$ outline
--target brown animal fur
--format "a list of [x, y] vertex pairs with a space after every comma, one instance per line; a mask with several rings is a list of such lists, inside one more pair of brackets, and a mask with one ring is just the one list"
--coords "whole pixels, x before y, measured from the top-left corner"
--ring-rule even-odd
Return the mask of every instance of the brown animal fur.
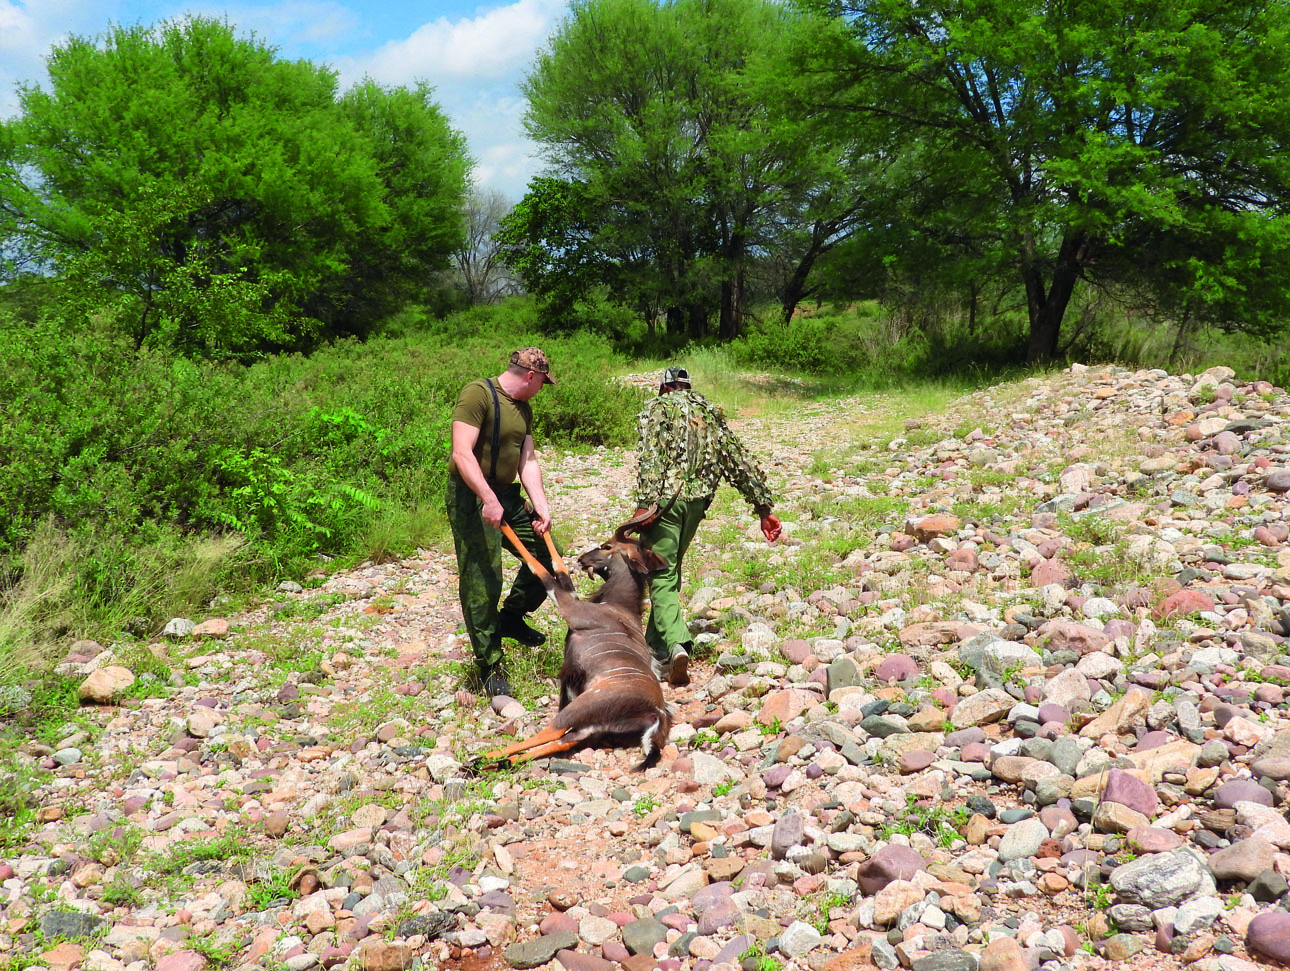
[[[670, 734], [672, 718], [642, 630], [641, 615], [646, 578], [668, 567], [664, 558], [642, 547], [629, 533], [640, 530], [644, 517], [620, 525], [612, 540], [581, 555], [579, 567], [605, 580], [589, 601], [578, 600], [571, 579], [552, 545], [552, 560], [559, 578], [551, 576], [534, 558], [524, 557], [528, 566], [543, 583], [568, 626], [560, 682], [560, 708], [553, 720], [536, 735], [487, 754], [486, 759], [509, 758], [513, 763], [566, 751], [592, 737], [630, 735], [639, 737], [644, 757], [640, 768], [654, 763]], [[524, 551], [524, 546], [511, 536], [515, 548]]]

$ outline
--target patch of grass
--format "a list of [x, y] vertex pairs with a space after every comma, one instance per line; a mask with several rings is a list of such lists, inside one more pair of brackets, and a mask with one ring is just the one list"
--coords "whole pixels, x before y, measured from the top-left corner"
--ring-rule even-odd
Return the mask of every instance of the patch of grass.
[[74, 589], [73, 563], [79, 552], [48, 522], [33, 535], [22, 558], [12, 569], [7, 587], [0, 592], [0, 687], [18, 686], [33, 677], [47, 674], [55, 663], [58, 637], [69, 622], [64, 605]]
[[16, 721], [16, 725], [25, 729], [27, 733], [43, 743], [54, 746], [77, 732], [84, 732], [88, 737], [87, 742], [92, 743], [102, 731], [90, 712], [80, 706], [78, 695], [78, 681], [70, 678], [55, 677], [35, 688], [32, 694], [32, 703], [26, 713]]
[[843, 910], [852, 904], [852, 899], [847, 895], [839, 892], [835, 892], [826, 895], [815, 904], [818, 909], [818, 917], [811, 923], [821, 935], [828, 934], [828, 926], [833, 918], [833, 912], [837, 910]]
[[95, 860], [107, 866], [132, 863], [136, 858], [147, 833], [141, 828], [128, 822], [124, 825], [103, 830], [93, 835], [87, 843], [88, 854]]
[[348, 598], [344, 593], [333, 592], [316, 595], [304, 600], [291, 601], [278, 608], [275, 612], [275, 617], [280, 620], [309, 620], [319, 618], [341, 604], [347, 602]]
[[429, 691], [416, 696], [397, 694], [389, 683], [376, 685], [355, 704], [333, 708], [327, 720], [334, 741], [348, 741], [359, 735], [369, 734], [381, 725], [396, 718], [404, 718], [414, 726], [418, 724], [436, 720], [439, 716]]
[[204, 956], [211, 967], [218, 968], [225, 968], [233, 966], [241, 948], [237, 939], [215, 933], [189, 938], [186, 947]]
[[528, 623], [547, 634], [547, 642], [539, 647], [521, 647], [507, 643], [506, 648], [506, 665], [511, 685], [518, 700], [531, 709], [541, 697], [555, 693], [558, 675], [563, 663], [564, 626], [562, 620], [553, 612], [541, 611], [528, 617]]
[[318, 671], [324, 656], [321, 646], [326, 635], [320, 628], [311, 624], [302, 624], [291, 628], [288, 635], [251, 632], [239, 639], [239, 648], [248, 652], [258, 651], [266, 656], [266, 666], [261, 672], [266, 682], [280, 685], [291, 672], [306, 674]]
[[143, 894], [141, 888], [134, 883], [128, 876], [122, 873], [118, 873], [109, 881], [103, 884], [102, 901], [114, 907], [135, 908], [141, 905], [143, 901]]
[[0, 716], [0, 754], [15, 753], [20, 744], [33, 738], [51, 746], [77, 731], [85, 731], [93, 738], [99, 730], [88, 714], [82, 712], [78, 696], [79, 681], [50, 672], [43, 678], [0, 688], [6, 703], [15, 706]]
[[5, 784], [0, 787], [0, 850], [12, 850], [20, 846], [32, 829], [35, 819], [36, 801], [35, 792], [46, 776], [14, 751], [0, 756], [0, 777], [5, 778]]
[[658, 808], [660, 804], [657, 796], [651, 793], [641, 793], [634, 801], [632, 807], [632, 812], [639, 817], [643, 817]]
[[777, 958], [766, 953], [765, 946], [762, 942], [756, 942], [740, 955], [740, 965], [746, 969], [750, 968], [754, 971], [780, 971], [784, 963]]
[[919, 805], [917, 797], [908, 794], [906, 809], [893, 819], [884, 824], [881, 833], [884, 840], [896, 834], [912, 835], [920, 832], [947, 849], [960, 837], [961, 830], [972, 814], [964, 806], [949, 811], [939, 804], [927, 806]]
[[714, 732], [705, 729], [701, 729], [691, 738], [689, 744], [692, 749], [698, 749], [708, 746], [717, 746], [720, 742], [720, 737]]
[[243, 834], [230, 832], [218, 837], [185, 840], [169, 846], [165, 853], [151, 853], [145, 865], [147, 869], [162, 874], [174, 874], [195, 863], [205, 861], [231, 861], [249, 858], [253, 852], [251, 844]]
[[33, 950], [31, 953], [13, 954], [0, 958], [0, 971], [25, 971], [29, 968], [36, 967], [46, 967], [43, 959], [38, 952]]
[[296, 871], [277, 871], [267, 879], [258, 880], [248, 885], [245, 901], [248, 909], [254, 911], [263, 911], [269, 909], [275, 902], [284, 900], [288, 901], [296, 899], [298, 895], [291, 885]]
[[1086, 892], [1086, 896], [1089, 906], [1096, 910], [1107, 911], [1114, 902], [1114, 892], [1110, 885], [1101, 881], [1100, 877], [1093, 874]]
[[448, 797], [436, 800], [422, 800], [407, 809], [415, 827], [422, 828], [432, 825], [445, 834], [436, 847], [445, 854], [435, 865], [419, 867], [413, 888], [413, 898], [438, 900], [446, 896], [448, 875], [455, 866], [472, 871], [480, 862], [479, 849], [480, 845], [470, 830], [470, 821], [473, 816], [491, 811], [493, 804], [487, 793], [497, 777], [492, 774], [487, 778], [466, 779], [461, 797], [456, 799]]

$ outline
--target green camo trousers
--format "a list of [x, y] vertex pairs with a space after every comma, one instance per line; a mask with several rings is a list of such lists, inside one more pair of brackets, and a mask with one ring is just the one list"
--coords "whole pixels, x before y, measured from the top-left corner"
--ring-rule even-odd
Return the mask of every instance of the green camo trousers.
[[663, 557], [669, 564], [668, 570], [652, 578], [649, 582], [651, 609], [646, 631], [646, 640], [654, 657], [666, 665], [673, 645], [691, 642], [692, 638], [685, 621], [680, 599], [683, 558], [711, 501], [710, 497], [706, 499], [676, 500], [660, 514], [659, 519], [641, 535], [642, 545]]
[[[514, 555], [519, 555], [501, 533], [484, 523], [481, 514], [482, 502], [462, 480], [449, 474], [445, 495], [446, 512], [453, 533], [459, 576], [459, 596], [464, 620], [480, 674], [484, 676], [503, 659], [498, 605], [503, 583], [501, 552], [503, 545]], [[527, 507], [518, 482], [497, 491], [505, 522], [509, 523], [523, 544], [548, 571], [552, 570], [550, 553], [533, 528], [532, 514]], [[545, 588], [527, 566], [522, 565], [501, 609], [522, 616], [536, 609], [546, 597]]]

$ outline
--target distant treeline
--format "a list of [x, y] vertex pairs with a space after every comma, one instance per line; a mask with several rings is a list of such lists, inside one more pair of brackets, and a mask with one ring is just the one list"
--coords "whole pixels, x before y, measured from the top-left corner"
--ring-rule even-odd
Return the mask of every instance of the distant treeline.
[[1126, 0], [1091, 5], [1005, 0], [972, 3], [890, 0], [577, 0], [527, 73], [525, 125], [550, 165], [513, 209], [471, 186], [468, 149], [425, 87], [386, 88], [367, 80], [342, 93], [330, 67], [286, 60], [233, 25], [201, 17], [68, 40], [51, 53], [49, 87], [23, 86], [17, 116], [0, 125], [0, 263], [13, 303], [123, 336], [138, 350], [168, 346], [187, 356], [236, 361], [373, 333], [412, 300], [440, 312], [524, 289], [539, 298], [542, 327], [570, 331], [601, 299], [621, 306], [668, 340], [731, 340], [769, 321], [764, 308], [775, 303], [784, 322], [805, 302], [879, 299], [920, 328], [954, 318], [989, 341], [1010, 340], [1013, 360], [1044, 363], [1082, 345], [1105, 320], [1131, 316], [1171, 335], [1179, 352], [1212, 327], [1272, 339], [1290, 318], [1285, 279], [1290, 248], [1285, 219], [1290, 82], [1290, 3]]

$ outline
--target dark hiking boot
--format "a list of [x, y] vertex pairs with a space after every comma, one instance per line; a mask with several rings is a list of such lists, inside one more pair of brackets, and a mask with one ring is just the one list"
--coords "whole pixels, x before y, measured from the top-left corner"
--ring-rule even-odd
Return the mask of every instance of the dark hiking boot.
[[674, 686], [682, 686], [690, 684], [688, 670], [690, 655], [685, 644], [674, 646], [671, 657], [671, 662], [667, 681]]
[[482, 690], [490, 697], [504, 696], [513, 697], [511, 685], [503, 670], [499, 667], [494, 667], [482, 680]]
[[502, 611], [499, 616], [499, 632], [501, 637], [511, 639], [523, 645], [532, 647], [541, 646], [546, 642], [546, 635], [528, 625], [522, 615]]

